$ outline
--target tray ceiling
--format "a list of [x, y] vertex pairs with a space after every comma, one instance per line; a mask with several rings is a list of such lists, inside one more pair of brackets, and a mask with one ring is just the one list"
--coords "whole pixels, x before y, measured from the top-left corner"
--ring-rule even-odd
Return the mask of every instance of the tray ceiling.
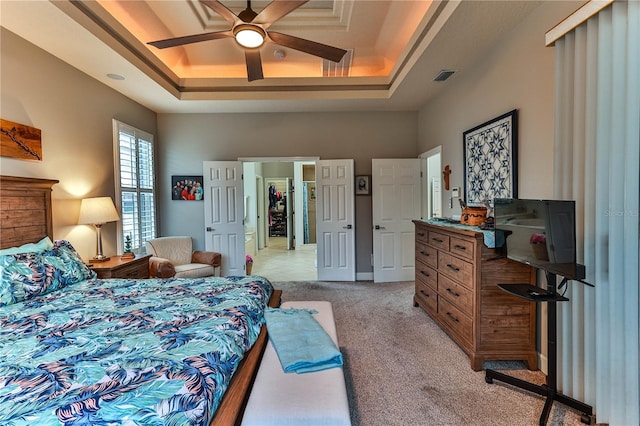
[[[312, 0], [275, 23], [269, 29], [349, 50], [352, 58], [347, 76], [323, 77], [323, 60], [317, 57], [268, 43], [261, 48], [265, 79], [248, 83], [243, 49], [232, 39], [214, 40], [160, 50], [148, 45], [148, 41], [229, 29], [229, 24], [212, 10], [197, 0], [118, 0], [64, 1], [2, 1], [0, 13], [2, 26], [157, 112], [311, 111], [316, 110], [415, 110], [445, 87], [448, 82], [433, 82], [434, 77], [444, 68], [461, 72], [537, 6], [541, 2], [513, 1], [465, 1], [461, 2], [417, 0]], [[246, 7], [246, 1], [222, 0], [223, 4], [237, 14]], [[269, 1], [251, 1], [251, 7], [258, 13]], [[106, 74], [123, 76], [124, 80], [114, 80]]]

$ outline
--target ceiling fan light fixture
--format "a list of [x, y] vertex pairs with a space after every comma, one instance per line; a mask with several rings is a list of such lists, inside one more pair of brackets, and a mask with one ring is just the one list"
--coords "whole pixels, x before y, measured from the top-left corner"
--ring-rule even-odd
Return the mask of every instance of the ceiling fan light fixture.
[[260, 27], [256, 25], [246, 24], [240, 24], [233, 29], [233, 33], [236, 41], [242, 46], [246, 48], [255, 48], [259, 47], [263, 44], [266, 37], [266, 32]]

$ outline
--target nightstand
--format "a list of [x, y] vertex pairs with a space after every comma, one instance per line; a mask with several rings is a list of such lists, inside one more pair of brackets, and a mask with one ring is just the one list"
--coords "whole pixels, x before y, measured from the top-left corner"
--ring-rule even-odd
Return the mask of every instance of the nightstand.
[[120, 278], [143, 279], [149, 278], [149, 259], [152, 255], [138, 255], [132, 259], [121, 259], [121, 256], [113, 256], [108, 260], [104, 262], [95, 262], [90, 265], [90, 269], [96, 272], [98, 278]]

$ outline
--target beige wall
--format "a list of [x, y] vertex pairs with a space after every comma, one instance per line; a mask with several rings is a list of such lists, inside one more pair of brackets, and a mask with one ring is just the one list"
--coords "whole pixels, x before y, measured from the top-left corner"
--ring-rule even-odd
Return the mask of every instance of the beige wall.
[[[437, 145], [443, 145], [442, 166], [450, 164], [452, 186], [462, 186], [462, 135], [464, 131], [514, 108], [519, 109], [518, 186], [521, 197], [547, 197], [552, 195], [553, 127], [553, 48], [544, 48], [544, 33], [577, 7], [575, 2], [549, 2], [538, 8], [473, 67], [461, 70], [448, 81], [446, 92], [417, 112], [383, 112], [248, 114], [159, 114], [152, 112], [3, 29], [1, 97], [2, 118], [40, 128], [43, 132], [43, 161], [38, 163], [0, 157], [0, 172], [4, 174], [60, 179], [54, 190], [54, 226], [56, 238], [69, 238], [85, 257], [95, 254], [93, 229], [75, 225], [80, 197], [114, 195], [111, 119], [115, 118], [155, 134], [158, 142], [159, 230], [162, 235], [181, 234], [194, 236], [198, 248], [203, 248], [203, 210], [171, 201], [169, 191], [171, 174], [201, 174], [203, 160], [235, 160], [240, 157], [294, 157], [317, 156], [323, 159], [354, 158], [356, 174], [370, 174], [372, 158], [413, 158]], [[357, 272], [369, 272], [372, 248], [371, 197], [356, 197], [356, 226]], [[109, 223], [105, 230], [105, 253], [115, 253], [115, 226]], [[459, 209], [448, 210], [446, 190], [443, 195], [444, 214], [458, 213]]]
[[[169, 185], [171, 174], [202, 173], [202, 160], [236, 160], [240, 157], [319, 157], [323, 159], [337, 159], [354, 158], [355, 174], [371, 174], [371, 159], [376, 158], [417, 158], [417, 112], [370, 112], [328, 113], [228, 114], [162, 114], [158, 115], [159, 149], [159, 170], [158, 183], [161, 188]], [[199, 248], [204, 246], [203, 224], [205, 215], [201, 209], [195, 210], [171, 201], [169, 193], [160, 192], [159, 203], [161, 232], [168, 235], [178, 232], [194, 237]], [[372, 245], [371, 197], [356, 197], [356, 269], [359, 273], [372, 271], [371, 261]]]
[[[37, 162], [0, 157], [0, 173], [4, 175], [24, 176], [59, 180], [52, 190], [54, 239], [69, 239], [84, 259], [88, 260], [96, 254], [96, 240], [94, 227], [77, 224], [80, 198], [95, 196], [114, 196], [112, 129], [112, 118], [117, 119], [152, 133], [156, 133], [156, 114], [13, 34], [3, 28], [1, 32], [1, 86], [0, 106], [1, 118], [38, 128], [42, 133], [43, 160]], [[103, 235], [104, 253], [108, 255], [116, 253], [116, 223], [105, 224]]]
[[[549, 198], [553, 196], [554, 84], [554, 47], [545, 47], [544, 36], [547, 31], [580, 6], [575, 2], [547, 2], [539, 7], [499, 43], [480, 61], [470, 68], [461, 70], [446, 82], [448, 86], [443, 94], [421, 109], [419, 120], [419, 151], [423, 152], [442, 144], [442, 166], [451, 165], [451, 187], [460, 187], [462, 191], [464, 181], [462, 140], [463, 132], [511, 110], [518, 109], [519, 135], [517, 167], [518, 171], [518, 196], [524, 198]], [[443, 215], [460, 214], [460, 208], [456, 199], [453, 209], [449, 209], [448, 199], [452, 191], [443, 191]]]

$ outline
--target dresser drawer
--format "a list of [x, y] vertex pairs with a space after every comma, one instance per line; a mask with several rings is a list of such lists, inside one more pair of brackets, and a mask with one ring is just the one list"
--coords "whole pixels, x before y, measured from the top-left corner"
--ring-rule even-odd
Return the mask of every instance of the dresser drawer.
[[437, 261], [437, 250], [434, 248], [418, 242], [416, 242], [416, 260], [419, 260], [427, 265], [437, 269], [438, 264]]
[[136, 264], [128, 265], [117, 270], [117, 278], [137, 279], [141, 279], [148, 278], [149, 274], [148, 263], [143, 263], [141, 262]]
[[474, 255], [474, 246], [475, 246], [474, 242], [467, 240], [454, 237], [450, 237], [450, 253], [458, 255], [469, 259], [473, 259]]
[[420, 226], [416, 226], [415, 232], [415, 236], [416, 242], [420, 242], [427, 243], [428, 241], [428, 231], [422, 227]]
[[417, 302], [430, 314], [435, 318], [437, 314], [437, 305], [438, 307], [437, 296], [438, 298], [436, 291], [421, 281], [416, 280], [415, 287], [415, 297]]
[[469, 289], [473, 290], [474, 283], [473, 268], [473, 264], [443, 252], [438, 252], [438, 271], [444, 274], [469, 288]]
[[468, 315], [473, 316], [473, 293], [468, 289], [443, 275], [439, 275], [438, 280], [438, 291], [440, 295], [444, 297], [457, 308]]
[[424, 265], [422, 262], [418, 261], [415, 266], [416, 276], [416, 282], [419, 280], [430, 286], [437, 291], [438, 287], [438, 275], [437, 271], [428, 266]]
[[449, 251], [449, 236], [440, 233], [429, 231], [428, 234], [428, 243], [433, 246], [445, 251]]
[[439, 320], [444, 323], [456, 333], [469, 342], [472, 342], [472, 320], [455, 307], [444, 298], [440, 296], [438, 298], [438, 311], [437, 315]]

